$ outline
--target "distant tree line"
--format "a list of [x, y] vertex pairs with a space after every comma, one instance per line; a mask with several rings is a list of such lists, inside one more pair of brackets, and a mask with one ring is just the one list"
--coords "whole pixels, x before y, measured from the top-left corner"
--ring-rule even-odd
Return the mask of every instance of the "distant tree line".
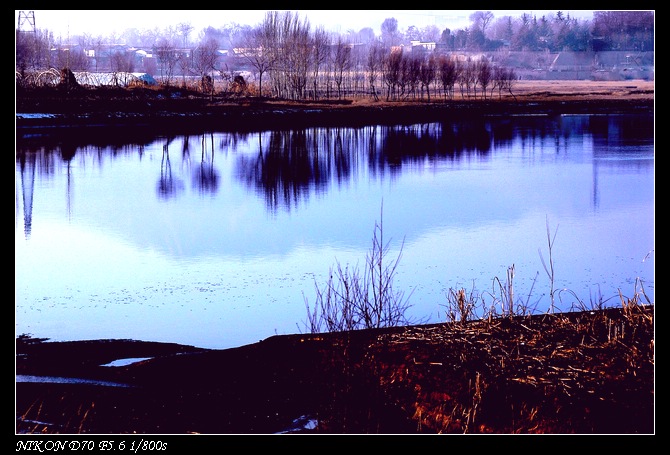
[[472, 24], [469, 28], [453, 31], [445, 29], [438, 40], [451, 50], [492, 51], [505, 47], [512, 51], [604, 51], [611, 50], [634, 51], [654, 51], [654, 11], [595, 11], [592, 21], [581, 21], [559, 11], [553, 16], [538, 16], [526, 13], [516, 18], [509, 16], [494, 19], [493, 13], [478, 11], [469, 16]]
[[[239, 93], [295, 100], [330, 98], [340, 99], [363, 94], [388, 100], [445, 98], [452, 99], [457, 92], [462, 97], [491, 97], [495, 94], [511, 93], [516, 76], [513, 68], [506, 68], [477, 54], [504, 50], [519, 51], [653, 50], [654, 13], [650, 11], [595, 11], [593, 21], [581, 21], [559, 12], [550, 17], [524, 14], [517, 18], [507, 16], [495, 19], [491, 12], [478, 11], [470, 16], [471, 26], [453, 32], [448, 29], [440, 30], [434, 25], [421, 28], [410, 26], [403, 32], [399, 30], [397, 20], [389, 17], [383, 21], [379, 38], [370, 28], [338, 34], [326, 32], [321, 26], [315, 28], [297, 13], [269, 11], [257, 26], [228, 25], [219, 29], [211, 27], [205, 28], [194, 42], [190, 38], [193, 28], [188, 24], [151, 31], [128, 30], [119, 39], [151, 51], [153, 67], [141, 69], [152, 73], [165, 85], [186, 84], [187, 80], [197, 80], [201, 90], [212, 94], [221, 83], [227, 93]], [[97, 71], [102, 68], [91, 68], [85, 49], [102, 50], [105, 40], [88, 36], [79, 37], [79, 46], [56, 45], [52, 35], [44, 30], [28, 33], [17, 29], [16, 52], [17, 78], [52, 68]], [[137, 63], [125, 47], [112, 54], [105, 64], [108, 71], [134, 71]], [[240, 77], [240, 69], [249, 69], [255, 75], [253, 83]], [[227, 49], [235, 57], [221, 58], [219, 49]]]

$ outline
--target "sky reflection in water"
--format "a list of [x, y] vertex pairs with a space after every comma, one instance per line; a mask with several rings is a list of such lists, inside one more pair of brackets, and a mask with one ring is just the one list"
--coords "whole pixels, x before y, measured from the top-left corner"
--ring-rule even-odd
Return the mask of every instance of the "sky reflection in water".
[[556, 236], [553, 251], [557, 288], [566, 288], [560, 308], [568, 311], [576, 296], [588, 305], [601, 291], [603, 299], [633, 294], [638, 276], [644, 280], [644, 289], [653, 302], [654, 256], [654, 161], [652, 116], [566, 116], [554, 118], [491, 119], [473, 123], [325, 129], [245, 134], [213, 133], [118, 144], [102, 136], [99, 143], [49, 145], [49, 141], [19, 140], [16, 171], [16, 332], [60, 340], [120, 338], [183, 343], [202, 347], [225, 348], [254, 342], [272, 335], [305, 331], [305, 299], [314, 302], [314, 283], [323, 284], [335, 263], [364, 265], [375, 223], [383, 218], [384, 238], [390, 241], [392, 257], [403, 249], [395, 287], [410, 295], [412, 318], [428, 322], [445, 321], [446, 290], [463, 287], [489, 293], [496, 277], [504, 280], [508, 267], [514, 265], [516, 294], [540, 313], [548, 308], [549, 283], [539, 253], [548, 261], [547, 228]]

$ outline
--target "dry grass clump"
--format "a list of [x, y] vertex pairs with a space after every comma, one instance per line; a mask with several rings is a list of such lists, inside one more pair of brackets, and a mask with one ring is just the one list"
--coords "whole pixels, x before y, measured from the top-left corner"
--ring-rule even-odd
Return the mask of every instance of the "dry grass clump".
[[[418, 432], [445, 433], [652, 433], [654, 426], [654, 351], [653, 306], [640, 304], [642, 295], [636, 293], [633, 298], [622, 298], [621, 308], [527, 316], [504, 317], [474, 321], [461, 320], [433, 327], [380, 336], [367, 355], [370, 367], [378, 372], [378, 386], [413, 418]], [[404, 359], [396, 358], [395, 353], [404, 354]]]
[[305, 296], [307, 315], [305, 328], [311, 333], [342, 331], [400, 326], [414, 323], [405, 314], [410, 307], [409, 296], [393, 287], [402, 253], [402, 245], [396, 258], [389, 258], [390, 242], [384, 242], [383, 221], [383, 203], [379, 222], [375, 223], [372, 240], [372, 245], [365, 259], [365, 265], [362, 270], [356, 265], [343, 265], [338, 262], [335, 268], [331, 267], [328, 281], [322, 286], [315, 282], [315, 301], [312, 307]]
[[[344, 335], [342, 352], [324, 356], [325, 372], [334, 381], [326, 385], [325, 410], [318, 432], [376, 432], [416, 424], [412, 431], [436, 433], [645, 433], [653, 431], [653, 387], [654, 351], [653, 306], [638, 279], [631, 299], [619, 293], [620, 308], [606, 308], [602, 297], [587, 304], [567, 289], [557, 290], [554, 285], [556, 274], [552, 255], [557, 229], [552, 233], [547, 222], [548, 261], [538, 252], [550, 283], [550, 305], [546, 314], [538, 314], [530, 302], [530, 296], [516, 296], [514, 287], [515, 267], [510, 265], [504, 280], [495, 277], [492, 289], [486, 293], [460, 288], [446, 291], [446, 324], [405, 326], [395, 323], [384, 325], [398, 330], [384, 332], [363, 348]], [[312, 334], [324, 326], [330, 332], [380, 326], [333, 325], [325, 322], [342, 321], [366, 306], [407, 309], [406, 301], [389, 300], [391, 305], [373, 305], [367, 300], [350, 298], [359, 280], [358, 275], [351, 276], [340, 268], [334, 283], [332, 274], [326, 290], [317, 293], [317, 305], [310, 315]], [[565, 292], [570, 296], [573, 312], [556, 312]], [[371, 270], [383, 270], [383, 254], [372, 254], [378, 261], [367, 260]], [[402, 410], [405, 419], [397, 416], [392, 423], [380, 415], [380, 409], [391, 416], [391, 410]], [[379, 275], [386, 277], [380, 289], [391, 289], [393, 273]], [[377, 241], [372, 251], [384, 251]], [[390, 265], [395, 270], [399, 258]]]

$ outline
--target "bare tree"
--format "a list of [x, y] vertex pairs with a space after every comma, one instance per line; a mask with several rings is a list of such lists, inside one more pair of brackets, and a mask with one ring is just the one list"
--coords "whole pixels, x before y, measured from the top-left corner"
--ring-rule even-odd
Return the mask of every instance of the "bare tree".
[[25, 77], [26, 73], [32, 62], [34, 54], [34, 49], [33, 45], [35, 45], [34, 34], [29, 34], [16, 31], [15, 53], [16, 51], [15, 60], [16, 71], [23, 77]]
[[513, 68], [495, 67], [493, 73], [494, 87], [498, 87], [499, 97], [502, 98], [502, 91], [508, 91], [514, 98], [516, 101], [516, 98], [512, 91], [512, 89], [517, 80], [517, 76]]
[[485, 36], [487, 28], [494, 18], [493, 12], [489, 11], [484, 12], [480, 11], [476, 11], [470, 15], [470, 19], [473, 23], [474, 27], [481, 31], [481, 33]]
[[351, 47], [344, 43], [341, 37], [339, 37], [335, 46], [333, 59], [335, 72], [334, 80], [337, 87], [338, 98], [342, 99], [342, 85], [344, 72], [348, 70], [351, 62]]
[[97, 37], [92, 39], [91, 42], [94, 54], [94, 60], [95, 66], [94, 71], [98, 72], [99, 68], [99, 64], [100, 56], [103, 46], [104, 42], [102, 36]]
[[112, 74], [114, 72], [113, 79], [114, 84], [124, 83], [125, 81], [119, 79], [119, 73], [126, 73], [134, 71], [133, 55], [125, 51], [117, 51], [112, 54], [110, 61]]
[[191, 50], [182, 49], [177, 51], [177, 66], [182, 77], [182, 88], [186, 88], [187, 85], [186, 80], [186, 76], [191, 73], [192, 63], [193, 54]]
[[421, 39], [421, 34], [418, 28], [419, 27], [413, 26], [415, 25], [411, 25], [406, 29], [405, 34], [405, 42], [418, 41], [422, 40]]
[[364, 70], [366, 64], [368, 53], [367, 46], [357, 44], [359, 45], [351, 44], [351, 63], [349, 66], [347, 81], [348, 81], [348, 91], [352, 94], [358, 94], [366, 92], [366, 76]]
[[420, 67], [420, 78], [422, 85], [422, 95], [424, 87], [427, 94], [428, 101], [430, 101], [430, 86], [436, 78], [436, 67], [437, 65], [435, 55], [431, 54], [427, 59], [422, 59]]
[[50, 67], [49, 53], [50, 43], [53, 41], [48, 34], [43, 34], [39, 32], [34, 33], [30, 32], [23, 32], [16, 30], [16, 70], [23, 75], [28, 71], [33, 71]]
[[439, 67], [439, 76], [445, 95], [445, 99], [448, 97], [453, 100], [454, 86], [458, 78], [457, 66], [455, 62], [452, 58], [445, 56], [440, 56], [438, 65]]
[[213, 97], [214, 86], [212, 76], [208, 74], [216, 70], [216, 64], [218, 57], [218, 45], [215, 40], [209, 39], [198, 46], [193, 52], [193, 67], [200, 79], [202, 93], [205, 93], [209, 92]]
[[365, 27], [361, 29], [360, 29], [358, 33], [357, 34], [357, 41], [364, 44], [371, 44], [376, 40], [375, 36], [374, 31], [371, 27]]
[[490, 64], [486, 59], [482, 59], [479, 63], [477, 69], [477, 79], [482, 89], [483, 97], [486, 100], [486, 91], [488, 86], [490, 85], [493, 78], [493, 71]]
[[420, 72], [421, 58], [411, 54], [404, 55], [401, 64], [401, 75], [400, 79], [401, 95], [407, 94], [407, 98], [411, 95], [415, 99], [420, 77]]
[[286, 19], [286, 27], [284, 41], [284, 54], [286, 61], [287, 79], [289, 86], [289, 93], [292, 99], [304, 99], [306, 87], [309, 61], [313, 42], [310, 38], [310, 25], [306, 18], [301, 22], [298, 15], [291, 16], [287, 12]]
[[497, 87], [500, 100], [502, 97], [502, 91], [505, 87], [505, 78], [507, 77], [507, 73], [506, 69], [502, 66], [495, 66], [493, 73], [493, 82], [491, 92], [491, 96], [493, 96], [493, 92]]
[[474, 60], [470, 62], [471, 69], [470, 74], [470, 84], [473, 90], [473, 95], [476, 100], [477, 96], [477, 86], [479, 83], [479, 68], [482, 60], [478, 60]]
[[461, 60], [457, 61], [457, 65], [458, 69], [457, 73], [458, 75], [457, 82], [459, 85], [461, 96], [461, 98], [465, 98], [465, 88], [467, 88], [467, 93], [469, 97], [470, 72], [472, 72], [471, 67], [471, 62], [469, 58], [465, 61]]
[[[85, 55], [82, 47], [74, 46], [76, 47], [61, 47], [59, 46], [57, 50], [55, 62], [56, 66], [60, 68], [68, 68], [74, 71], [84, 71], [88, 70], [88, 60]], [[123, 71], [132, 71], [132, 56], [124, 54], [118, 53], [114, 55], [116, 64]]]
[[330, 37], [325, 31], [323, 27], [319, 27], [314, 31], [313, 41], [312, 62], [313, 92], [313, 98], [318, 100], [318, 88], [319, 72], [321, 67], [328, 59], [330, 47]]
[[400, 81], [401, 69], [401, 65], [403, 58], [403, 53], [402, 48], [398, 50], [394, 50], [387, 55], [384, 61], [383, 70], [383, 79], [387, 87], [387, 100], [393, 99], [396, 95], [397, 88]]
[[368, 81], [369, 83], [371, 94], [375, 101], [379, 100], [375, 85], [379, 73], [381, 69], [384, 57], [384, 52], [383, 48], [379, 42], [374, 42], [370, 47], [367, 62]]
[[241, 54], [258, 73], [259, 77], [259, 96], [263, 95], [263, 75], [272, 70], [274, 66], [277, 54], [274, 49], [276, 43], [278, 15], [277, 11], [269, 11], [266, 14], [263, 22], [257, 27], [246, 33], [242, 41], [243, 45], [240, 51]]
[[161, 82], [169, 86], [171, 83], [179, 57], [176, 48], [169, 40], [163, 38], [160, 39], [155, 47], [156, 56], [160, 65], [160, 78]]
[[381, 37], [383, 42], [385, 46], [390, 48], [399, 44], [400, 36], [398, 29], [398, 23], [397, 19], [393, 18], [386, 18], [381, 25]]
[[513, 93], [512, 90], [518, 79], [518, 78], [513, 68], [509, 68], [506, 72], [504, 79], [504, 86], [505, 88], [514, 98], [516, 101], [516, 97]]
[[439, 41], [441, 33], [442, 33], [436, 25], [432, 24], [424, 27], [420, 30], [421, 34], [421, 40], [425, 42], [435, 42]]
[[333, 85], [333, 76], [335, 73], [335, 64], [333, 56], [334, 55], [333, 46], [329, 49], [328, 58], [326, 61], [326, 68], [325, 72], [326, 76], [325, 83], [325, 95], [327, 99], [330, 99], [333, 94], [334, 90]]
[[182, 37], [182, 47], [186, 49], [188, 41], [189, 34], [193, 31], [194, 27], [189, 23], [184, 22], [177, 25], [177, 28], [178, 32]]

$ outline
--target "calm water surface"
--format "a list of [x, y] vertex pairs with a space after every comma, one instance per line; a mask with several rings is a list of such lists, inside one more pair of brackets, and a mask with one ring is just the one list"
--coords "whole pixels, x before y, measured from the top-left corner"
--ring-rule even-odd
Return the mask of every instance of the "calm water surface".
[[57, 341], [112, 338], [173, 342], [211, 348], [227, 348], [255, 342], [276, 334], [305, 332], [306, 304], [315, 302], [315, 284], [323, 285], [335, 264], [364, 266], [376, 222], [383, 222], [384, 241], [390, 241], [390, 258], [402, 254], [394, 287], [409, 296], [410, 318], [423, 322], [446, 321], [447, 290], [464, 287], [491, 304], [497, 278], [504, 282], [509, 268], [515, 267], [514, 286], [519, 303], [535, 312], [548, 311], [551, 283], [542, 263], [549, 264], [548, 238], [553, 238], [554, 287], [561, 290], [558, 309], [569, 310], [577, 305], [619, 305], [619, 292], [630, 298], [641, 289], [654, 302], [654, 115], [577, 116], [492, 118], [475, 122], [272, 131], [240, 134], [213, 132], [188, 136], [136, 138], [122, 130], [94, 141], [78, 139], [77, 129], [67, 141], [41, 136], [17, 141], [15, 209], [16, 332]]

